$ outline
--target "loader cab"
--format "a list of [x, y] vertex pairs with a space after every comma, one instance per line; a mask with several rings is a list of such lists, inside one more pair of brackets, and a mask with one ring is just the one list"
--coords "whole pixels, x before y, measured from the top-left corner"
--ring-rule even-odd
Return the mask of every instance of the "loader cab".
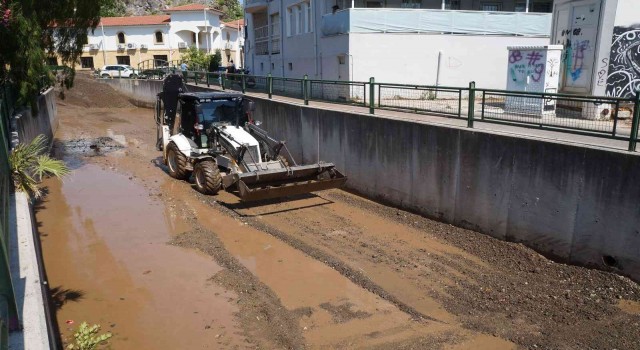
[[212, 127], [217, 126], [228, 125], [241, 126], [248, 122], [248, 117], [245, 111], [247, 104], [242, 94], [212, 92], [214, 93], [184, 93], [179, 96], [178, 114], [180, 117], [180, 132], [188, 138], [194, 141], [198, 148], [207, 148]]

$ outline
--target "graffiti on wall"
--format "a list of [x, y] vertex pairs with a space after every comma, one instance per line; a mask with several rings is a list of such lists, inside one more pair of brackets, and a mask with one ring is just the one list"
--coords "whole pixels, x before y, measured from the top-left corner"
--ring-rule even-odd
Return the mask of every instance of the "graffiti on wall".
[[514, 50], [510, 52], [509, 59], [509, 76], [512, 81], [518, 84], [527, 84], [529, 79], [535, 82], [539, 82], [545, 73], [545, 52], [537, 51], [536, 50], [528, 51]]
[[614, 27], [614, 31], [609, 60], [608, 75], [606, 81], [606, 92], [607, 96], [623, 97], [633, 97], [640, 87], [640, 28], [622, 27]]

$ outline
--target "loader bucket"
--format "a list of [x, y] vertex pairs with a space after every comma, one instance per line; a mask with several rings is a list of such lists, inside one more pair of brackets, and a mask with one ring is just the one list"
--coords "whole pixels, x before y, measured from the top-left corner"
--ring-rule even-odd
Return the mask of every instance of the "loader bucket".
[[320, 164], [297, 166], [279, 169], [261, 170], [239, 174], [232, 174], [223, 179], [224, 188], [237, 186], [235, 194], [244, 201], [253, 201], [301, 194], [328, 189], [339, 187], [343, 185], [347, 179], [344, 175], [337, 171], [332, 163], [324, 163]]

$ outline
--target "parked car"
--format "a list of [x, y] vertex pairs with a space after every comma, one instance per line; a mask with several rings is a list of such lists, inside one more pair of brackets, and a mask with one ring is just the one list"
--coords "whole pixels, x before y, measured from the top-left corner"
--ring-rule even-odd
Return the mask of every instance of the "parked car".
[[120, 64], [115, 65], [106, 65], [101, 68], [99, 74], [100, 78], [116, 78], [120, 77], [125, 78], [130, 78], [134, 79], [139, 77], [139, 72], [132, 67], [128, 65]]

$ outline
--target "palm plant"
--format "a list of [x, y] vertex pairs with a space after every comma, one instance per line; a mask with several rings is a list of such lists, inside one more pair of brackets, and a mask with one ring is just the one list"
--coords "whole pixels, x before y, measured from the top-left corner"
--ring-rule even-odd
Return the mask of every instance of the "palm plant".
[[49, 157], [45, 152], [47, 149], [47, 140], [45, 136], [41, 134], [36, 137], [28, 144], [18, 144], [12, 151], [9, 156], [10, 168], [14, 185], [16, 191], [25, 192], [37, 199], [41, 197], [42, 193], [39, 184], [43, 177], [50, 176], [54, 176], [60, 178], [70, 173], [70, 171], [64, 162]]

